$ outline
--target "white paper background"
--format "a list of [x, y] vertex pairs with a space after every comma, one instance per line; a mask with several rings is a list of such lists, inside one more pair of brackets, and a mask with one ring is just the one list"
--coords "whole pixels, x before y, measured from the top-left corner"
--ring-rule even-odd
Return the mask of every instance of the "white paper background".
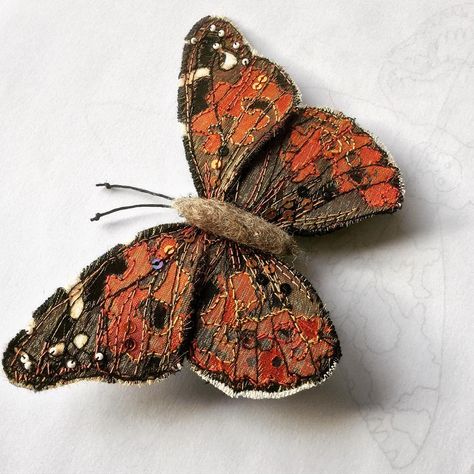
[[301, 88], [305, 103], [340, 109], [382, 138], [397, 160], [406, 179], [407, 193], [404, 209], [396, 215], [379, 217], [327, 237], [303, 240], [307, 253], [297, 266], [310, 278], [329, 308], [342, 341], [344, 357], [334, 376], [321, 387], [278, 401], [231, 400], [186, 370], [164, 382], [142, 388], [86, 382], [37, 395], [9, 385], [4, 376], [0, 381], [0, 472], [11, 473], [91, 472], [360, 473], [473, 473], [473, 295], [474, 99], [474, 4], [427, 0], [386, 2], [288, 1], [44, 1], [4, 1], [0, 3], [0, 245], [1, 303], [0, 335], [3, 346], [27, 322], [33, 309], [59, 286], [70, 283], [81, 268], [116, 243], [130, 240], [138, 230], [177, 219], [171, 212], [136, 211], [91, 224], [88, 219], [97, 211], [141, 201], [141, 197], [95, 189], [94, 183], [104, 180], [138, 185], [174, 195], [194, 192], [176, 124], [176, 82], [184, 36], [197, 19], [211, 12], [232, 18], [260, 52], [282, 64]]

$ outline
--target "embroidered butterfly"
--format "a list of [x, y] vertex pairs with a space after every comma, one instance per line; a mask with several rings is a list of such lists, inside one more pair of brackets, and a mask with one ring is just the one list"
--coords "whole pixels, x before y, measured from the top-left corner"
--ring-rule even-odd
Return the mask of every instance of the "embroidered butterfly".
[[[187, 35], [179, 79], [178, 118], [183, 127], [185, 150], [199, 197], [181, 204], [188, 223], [158, 226], [140, 233], [131, 244], [116, 246], [83, 270], [74, 286], [59, 289], [35, 311], [29, 328], [20, 332], [9, 344], [3, 359], [4, 369], [11, 382], [37, 391], [81, 379], [98, 379], [109, 382], [147, 382], [160, 379], [179, 370], [185, 358], [199, 375], [229, 395], [260, 398], [285, 396], [325, 381], [341, 357], [339, 341], [324, 306], [310, 283], [276, 255], [271, 244], [291, 234], [323, 234], [376, 214], [393, 212], [401, 207], [403, 197], [400, 173], [387, 151], [352, 119], [328, 109], [301, 107], [299, 93], [288, 75], [277, 64], [257, 55], [235, 27], [223, 18], [207, 17], [200, 20]], [[234, 238], [235, 228], [245, 237]]]

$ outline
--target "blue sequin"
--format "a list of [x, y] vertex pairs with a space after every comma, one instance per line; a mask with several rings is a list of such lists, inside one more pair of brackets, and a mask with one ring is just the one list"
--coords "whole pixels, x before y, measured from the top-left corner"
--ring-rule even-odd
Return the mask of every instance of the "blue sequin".
[[159, 259], [160, 258], [156, 258], [151, 261], [152, 268], [156, 270], [160, 270], [163, 266], [164, 264], [163, 260]]

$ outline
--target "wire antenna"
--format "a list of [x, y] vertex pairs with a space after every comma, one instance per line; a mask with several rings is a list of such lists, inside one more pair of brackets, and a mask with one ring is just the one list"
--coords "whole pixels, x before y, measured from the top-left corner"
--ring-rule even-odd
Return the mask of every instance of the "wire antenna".
[[111, 210], [101, 213], [96, 213], [96, 215], [89, 220], [94, 221], [98, 221], [100, 218], [113, 213], [124, 210], [135, 208], [143, 208], [147, 207], [154, 208], [171, 208], [172, 206], [164, 204], [135, 204], [137, 205], [132, 205], [115, 208]]
[[135, 191], [152, 195], [163, 198], [169, 200], [174, 200], [174, 198], [164, 194], [155, 192], [140, 188], [132, 186], [116, 184], [111, 184], [107, 182], [103, 183], [99, 183], [95, 185], [98, 187], [104, 187], [107, 189], [121, 188], [122, 189], [130, 189]]

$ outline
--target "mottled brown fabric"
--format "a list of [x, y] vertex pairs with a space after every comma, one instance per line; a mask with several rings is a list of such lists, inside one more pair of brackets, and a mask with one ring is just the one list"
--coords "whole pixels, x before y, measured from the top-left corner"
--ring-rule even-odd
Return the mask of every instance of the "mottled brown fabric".
[[245, 211], [230, 203], [213, 199], [205, 199], [194, 197], [188, 198], [179, 198], [173, 201], [173, 206], [187, 222], [203, 230], [244, 245], [276, 255], [296, 254], [298, 248], [293, 238], [282, 229], [257, 216]]

